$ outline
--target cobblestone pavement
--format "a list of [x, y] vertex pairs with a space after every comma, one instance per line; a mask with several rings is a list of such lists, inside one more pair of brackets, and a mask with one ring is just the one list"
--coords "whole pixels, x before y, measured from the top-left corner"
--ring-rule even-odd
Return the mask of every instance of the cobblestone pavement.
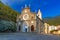
[[0, 33], [0, 40], [60, 40], [60, 37], [59, 36], [49, 35], [42, 34], [30, 33]]

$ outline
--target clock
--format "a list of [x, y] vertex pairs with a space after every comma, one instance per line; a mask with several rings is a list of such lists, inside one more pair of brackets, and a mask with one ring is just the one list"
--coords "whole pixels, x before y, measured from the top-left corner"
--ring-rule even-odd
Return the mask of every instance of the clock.
[[28, 14], [24, 14], [23, 17], [24, 20], [26, 20], [30, 17], [29, 16]]

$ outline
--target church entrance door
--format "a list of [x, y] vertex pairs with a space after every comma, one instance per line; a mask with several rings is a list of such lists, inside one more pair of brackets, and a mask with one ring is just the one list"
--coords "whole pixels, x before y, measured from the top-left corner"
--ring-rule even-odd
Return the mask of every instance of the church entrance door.
[[28, 26], [25, 21], [23, 24], [22, 32], [28, 32]]
[[21, 31], [21, 26], [19, 26], [19, 31]]
[[28, 32], [28, 26], [23, 26], [23, 32]]
[[28, 26], [26, 24], [25, 28], [25, 32], [28, 32]]
[[31, 28], [31, 32], [34, 32], [34, 25], [32, 25]]

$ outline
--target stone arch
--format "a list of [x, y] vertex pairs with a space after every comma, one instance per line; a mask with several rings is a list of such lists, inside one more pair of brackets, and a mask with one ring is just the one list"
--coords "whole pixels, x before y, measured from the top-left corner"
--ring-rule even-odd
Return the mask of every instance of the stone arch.
[[21, 31], [21, 26], [19, 24], [19, 31]]
[[23, 22], [22, 32], [23, 31], [24, 32], [28, 32], [28, 26], [26, 22]]
[[31, 25], [31, 32], [34, 32], [34, 25]]

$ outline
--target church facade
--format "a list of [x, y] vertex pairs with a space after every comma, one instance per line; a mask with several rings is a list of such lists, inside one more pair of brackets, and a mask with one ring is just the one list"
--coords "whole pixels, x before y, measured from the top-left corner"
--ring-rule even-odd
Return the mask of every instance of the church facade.
[[44, 22], [42, 20], [40, 11], [39, 9], [38, 14], [30, 11], [30, 8], [27, 7], [23, 9], [20, 15], [17, 15], [17, 31], [22, 32], [33, 32], [44, 33]]

